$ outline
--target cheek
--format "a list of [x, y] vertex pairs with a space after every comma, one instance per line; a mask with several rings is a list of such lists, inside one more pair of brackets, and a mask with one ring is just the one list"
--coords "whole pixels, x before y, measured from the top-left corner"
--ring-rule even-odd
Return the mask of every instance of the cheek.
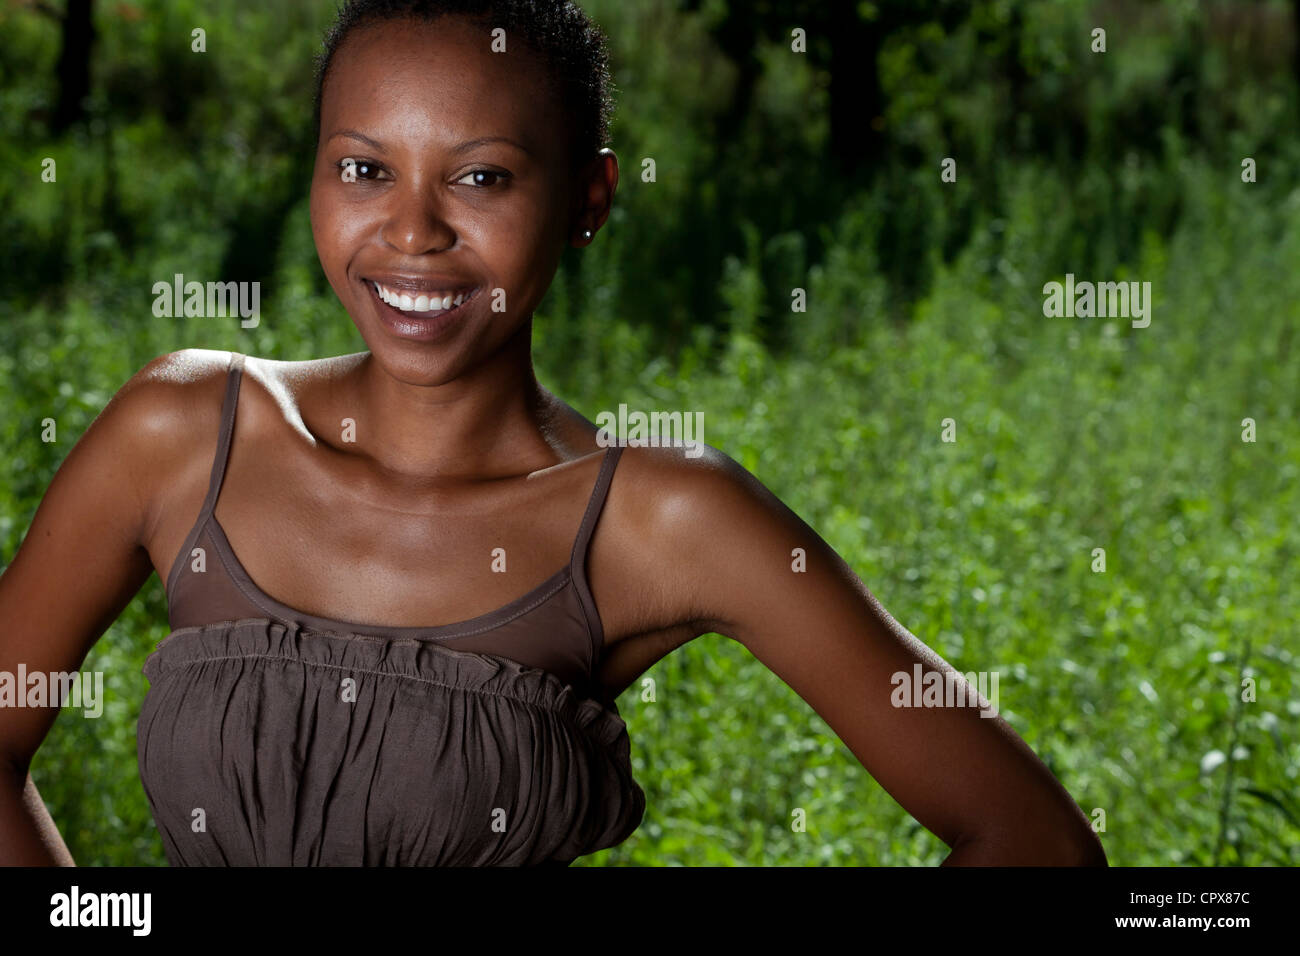
[[309, 202], [310, 218], [313, 240], [323, 267], [333, 281], [335, 274], [346, 268], [350, 250], [358, 237], [364, 233], [366, 224], [359, 208], [344, 202], [330, 183], [322, 183], [317, 179], [313, 180]]
[[550, 225], [552, 220], [539, 216], [524, 224], [499, 247], [499, 261], [508, 261], [510, 274], [520, 277], [523, 284], [519, 290], [534, 307], [549, 287], [564, 246], [557, 232]]
[[543, 204], [528, 203], [495, 212], [492, 218], [476, 230], [476, 236], [469, 230], [462, 230], [464, 238], [477, 245], [484, 258], [490, 259], [496, 272], [503, 276], [511, 276], [524, 287], [518, 290], [532, 294], [539, 283], [549, 283], [549, 268], [558, 257], [560, 246], [558, 232], [553, 226], [557, 213]]

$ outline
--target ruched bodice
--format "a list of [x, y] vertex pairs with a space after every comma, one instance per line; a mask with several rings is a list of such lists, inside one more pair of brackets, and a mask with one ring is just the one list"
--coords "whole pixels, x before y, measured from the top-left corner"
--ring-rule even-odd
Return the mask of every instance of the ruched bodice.
[[460, 652], [429, 642], [326, 633], [255, 619], [176, 631], [160, 643], [143, 668], [151, 686], [140, 715], [138, 735], [141, 777], [172, 865], [530, 865], [563, 862], [620, 843], [640, 824], [645, 808], [644, 793], [633, 778], [627, 729], [615, 706], [582, 697], [546, 671], [483, 654]]

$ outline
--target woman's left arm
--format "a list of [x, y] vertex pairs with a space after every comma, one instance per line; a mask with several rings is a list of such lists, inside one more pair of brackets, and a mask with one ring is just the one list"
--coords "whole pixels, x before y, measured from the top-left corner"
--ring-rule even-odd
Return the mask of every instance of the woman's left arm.
[[[669, 542], [676, 557], [667, 584], [689, 607], [700, 627], [737, 640], [803, 698], [828, 724], [878, 782], [919, 822], [952, 848], [943, 865], [1106, 865], [1105, 854], [1085, 815], [1055, 777], [1007, 723], [979, 702], [957, 694], [958, 706], [894, 706], [905, 689], [910, 701], [915, 673], [934, 673], [947, 702], [949, 679], [960, 692], [971, 686], [948, 663], [894, 620], [835, 551], [747, 471], [724, 454], [705, 445], [705, 453], [685, 467], [680, 449], [659, 452], [653, 511], [659, 554]], [[676, 466], [663, 466], [668, 451], [678, 456]]]

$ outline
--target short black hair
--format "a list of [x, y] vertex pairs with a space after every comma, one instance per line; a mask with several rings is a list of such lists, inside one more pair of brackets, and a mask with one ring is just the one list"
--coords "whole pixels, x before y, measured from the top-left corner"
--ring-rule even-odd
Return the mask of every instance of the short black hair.
[[569, 122], [569, 157], [575, 169], [608, 143], [613, 89], [605, 34], [573, 0], [347, 0], [339, 8], [337, 18], [325, 36], [321, 53], [317, 55], [314, 112], [316, 135], [319, 140], [322, 93], [334, 55], [346, 36], [357, 28], [393, 20], [412, 19], [431, 23], [445, 16], [458, 16], [490, 28], [503, 27], [510, 42], [521, 41], [544, 61]]

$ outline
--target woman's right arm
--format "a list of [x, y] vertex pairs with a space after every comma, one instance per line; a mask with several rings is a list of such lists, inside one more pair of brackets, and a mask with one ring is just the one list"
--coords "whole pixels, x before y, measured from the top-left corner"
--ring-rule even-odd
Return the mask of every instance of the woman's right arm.
[[[193, 390], [184, 388], [199, 368], [210, 369], [217, 354], [186, 350], [153, 359], [123, 386], [70, 451], [53, 478], [14, 557], [0, 577], [0, 672], [6, 673], [20, 695], [27, 691], [16, 684], [20, 666], [28, 673], [77, 673], [94, 643], [116, 619], [154, 570], [146, 547], [167, 483], [186, 454], [193, 454], [195, 418], [200, 418]], [[73, 860], [29, 777], [29, 764], [59, 712], [58, 706], [0, 706], [0, 865], [73, 865]], [[64, 719], [84, 719], [74, 710]]]

